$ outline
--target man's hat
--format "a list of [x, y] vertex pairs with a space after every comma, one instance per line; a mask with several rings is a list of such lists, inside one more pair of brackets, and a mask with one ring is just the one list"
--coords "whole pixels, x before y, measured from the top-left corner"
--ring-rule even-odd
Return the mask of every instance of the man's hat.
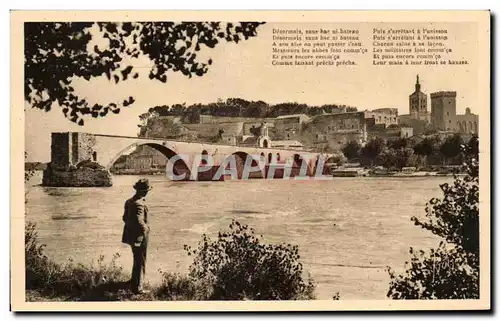
[[145, 178], [143, 179], [141, 179], [134, 184], [133, 188], [139, 191], [148, 191], [152, 189], [151, 185], [150, 187], [149, 180]]

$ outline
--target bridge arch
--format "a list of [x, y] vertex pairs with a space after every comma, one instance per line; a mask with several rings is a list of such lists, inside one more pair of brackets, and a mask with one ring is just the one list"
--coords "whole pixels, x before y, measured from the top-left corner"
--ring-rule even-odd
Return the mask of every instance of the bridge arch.
[[308, 176], [311, 176], [315, 174], [316, 166], [318, 161], [318, 157], [316, 154], [316, 158], [308, 159], [303, 157], [301, 154], [295, 153], [293, 156], [292, 171], [292, 175], [295, 176], [299, 175], [300, 171], [304, 163], [306, 167], [306, 173], [304, 173]]
[[[157, 143], [134, 143], [122, 150], [106, 165], [105, 164], [106, 169], [110, 169], [113, 165], [118, 159], [119, 157], [132, 151], [138, 147], [143, 146], [147, 146], [152, 148], [158, 151], [164, 155], [167, 159], [171, 159], [173, 157], [179, 155], [175, 151], [161, 144]], [[184, 160], [180, 159], [175, 161], [173, 168], [174, 175], [179, 175], [186, 174], [186, 179], [190, 177], [190, 172], [191, 172], [189, 167]]]
[[[339, 155], [326, 155], [322, 161], [324, 162], [323, 165], [322, 174], [325, 175], [331, 175], [332, 170], [331, 166], [335, 164], [338, 165], [339, 159]], [[318, 165], [320, 160], [320, 156], [318, 155], [315, 162], [314, 171], [315, 176], [317, 174], [316, 173], [318, 169]]]
[[206, 149], [204, 149], [201, 153], [202, 158], [201, 160], [201, 164], [199, 165], [204, 166], [206, 165], [208, 161], [207, 162], [208, 153]]
[[302, 164], [304, 160], [301, 156], [300, 154], [294, 154], [293, 157], [293, 166], [296, 167], [294, 166], [300, 167]]
[[[231, 157], [235, 157], [236, 162], [237, 176], [238, 179], [242, 179], [243, 176], [244, 166], [246, 164], [247, 158], [251, 157], [251, 166], [254, 167], [258, 166], [262, 166], [262, 164], [248, 153], [242, 151], [238, 151], [230, 155], [224, 159], [223, 163], [226, 170], [230, 170], [230, 167], [232, 163], [228, 158]], [[263, 178], [262, 172], [249, 172], [249, 178]]]

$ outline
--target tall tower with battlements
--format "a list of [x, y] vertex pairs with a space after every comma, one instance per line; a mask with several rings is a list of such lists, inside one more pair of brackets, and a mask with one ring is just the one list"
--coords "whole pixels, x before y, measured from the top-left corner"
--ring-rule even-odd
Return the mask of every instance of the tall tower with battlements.
[[421, 91], [421, 87], [419, 79], [419, 75], [417, 75], [416, 80], [415, 86], [415, 90], [409, 97], [409, 114], [412, 119], [422, 120], [428, 122], [430, 121], [430, 116], [427, 109], [427, 94]]
[[431, 114], [432, 118], [431, 120], [433, 125], [437, 130], [446, 131], [455, 131], [457, 126], [456, 107], [456, 91], [439, 91], [441, 92], [431, 93]]

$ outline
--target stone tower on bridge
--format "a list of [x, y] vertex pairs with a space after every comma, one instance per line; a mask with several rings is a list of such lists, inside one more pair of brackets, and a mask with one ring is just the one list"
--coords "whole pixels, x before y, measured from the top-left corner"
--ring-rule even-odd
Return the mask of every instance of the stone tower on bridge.
[[100, 186], [104, 187], [112, 185], [112, 180], [110, 172], [101, 165], [97, 163], [98, 154], [95, 148], [96, 142], [96, 137], [91, 134], [76, 132], [65, 132], [61, 133], [52, 133], [51, 152], [51, 160], [44, 172], [43, 177], [43, 185], [48, 186], [74, 186], [78, 187], [91, 186]]

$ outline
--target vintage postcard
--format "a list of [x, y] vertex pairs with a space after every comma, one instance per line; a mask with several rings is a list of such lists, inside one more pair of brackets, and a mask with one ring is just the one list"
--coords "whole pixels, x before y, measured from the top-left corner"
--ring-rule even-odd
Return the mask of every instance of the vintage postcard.
[[255, 311], [490, 310], [490, 11], [482, 11], [92, 11], [12, 11], [11, 16], [12, 207], [11, 216], [11, 309], [15, 311]]

